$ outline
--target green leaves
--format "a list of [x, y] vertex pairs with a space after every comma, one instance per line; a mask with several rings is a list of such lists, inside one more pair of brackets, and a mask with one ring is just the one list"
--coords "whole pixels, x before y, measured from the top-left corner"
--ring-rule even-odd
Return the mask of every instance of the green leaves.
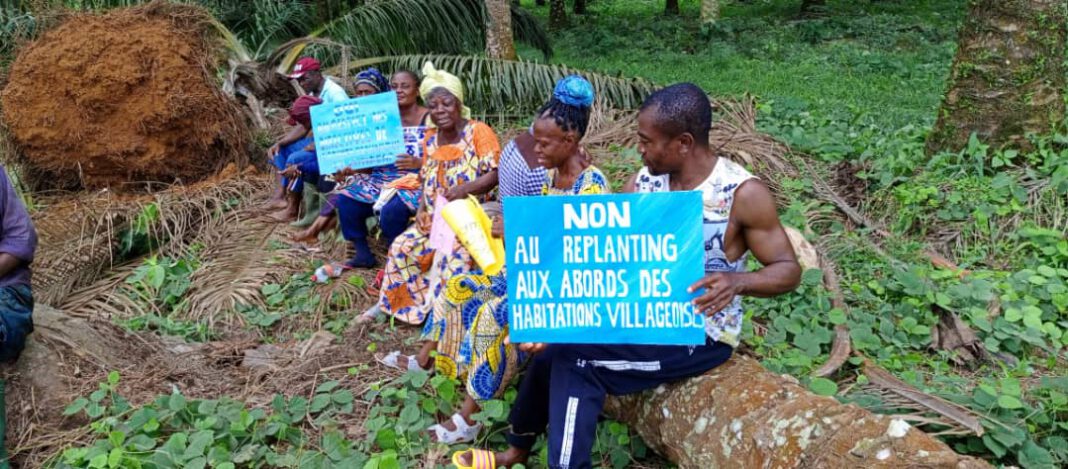
[[1020, 399], [1016, 397], [1008, 395], [1000, 395], [997, 400], [999, 407], [1010, 410], [1019, 409], [1024, 406]]
[[825, 378], [812, 378], [809, 384], [809, 387], [811, 391], [818, 395], [825, 396], [832, 396], [836, 395], [838, 391], [838, 387], [835, 382]]

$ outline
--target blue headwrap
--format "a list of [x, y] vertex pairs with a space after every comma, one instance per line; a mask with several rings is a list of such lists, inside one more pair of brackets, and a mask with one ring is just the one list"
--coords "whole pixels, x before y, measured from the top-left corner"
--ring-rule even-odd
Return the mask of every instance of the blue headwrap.
[[583, 77], [576, 75], [570, 75], [560, 80], [556, 85], [553, 92], [553, 97], [557, 100], [563, 103], [571, 106], [587, 108], [592, 106], [594, 99], [594, 90], [592, 84]]
[[380, 93], [389, 90], [390, 86], [387, 78], [378, 70], [372, 67], [359, 72], [355, 77], [355, 86], [362, 84], [368, 84], [376, 89], [376, 93]]

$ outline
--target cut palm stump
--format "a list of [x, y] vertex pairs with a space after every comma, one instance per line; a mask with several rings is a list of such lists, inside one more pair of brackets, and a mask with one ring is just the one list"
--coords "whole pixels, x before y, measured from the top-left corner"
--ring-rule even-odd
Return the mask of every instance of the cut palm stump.
[[652, 449], [683, 468], [724, 468], [865, 467], [990, 468], [983, 460], [957, 454], [941, 441], [890, 416], [875, 415], [854, 405], [844, 405], [831, 398], [814, 395], [803, 388], [792, 378], [771, 373], [750, 357], [737, 355], [725, 364], [701, 376], [641, 394], [609, 399], [606, 408], [608, 414], [635, 429]]

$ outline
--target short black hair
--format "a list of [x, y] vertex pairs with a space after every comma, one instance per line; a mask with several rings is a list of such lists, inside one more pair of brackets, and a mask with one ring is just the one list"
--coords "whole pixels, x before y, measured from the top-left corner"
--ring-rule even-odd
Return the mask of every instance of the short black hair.
[[701, 146], [708, 146], [712, 120], [712, 109], [710, 100], [702, 89], [691, 83], [678, 83], [656, 91], [646, 98], [639, 110], [643, 111], [649, 109], [655, 110], [655, 120], [657, 128], [672, 138], [685, 133], [689, 133], [693, 136], [695, 143]]
[[580, 139], [584, 136], [587, 130], [591, 111], [591, 107], [587, 106], [578, 106], [567, 104], [553, 97], [538, 112], [539, 119], [544, 118], [552, 118], [556, 124], [565, 132], [573, 130], [577, 132]]
[[415, 83], [417, 89], [420, 84], [421, 86], [421, 80], [420, 76], [413, 71], [406, 69], [401, 69], [394, 72], [394, 75], [407, 75], [411, 77]]

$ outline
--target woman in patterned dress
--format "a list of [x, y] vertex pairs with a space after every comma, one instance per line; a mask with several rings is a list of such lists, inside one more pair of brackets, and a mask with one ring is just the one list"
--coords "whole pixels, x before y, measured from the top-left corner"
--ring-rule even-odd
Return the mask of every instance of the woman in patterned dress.
[[[419, 197], [418, 185], [402, 185], [406, 181], [416, 179], [422, 160], [422, 140], [426, 131], [427, 109], [419, 105], [416, 89], [419, 85], [418, 77], [411, 71], [401, 71], [394, 74], [389, 84], [381, 75], [373, 79], [379, 86], [393, 89], [397, 94], [404, 134], [406, 153], [398, 155], [396, 163], [363, 171], [349, 177], [344, 187], [335, 198], [343, 235], [354, 247], [354, 257], [343, 265], [348, 268], [372, 268], [376, 262], [368, 243], [367, 219], [377, 214], [384, 244], [390, 245], [395, 238], [407, 228], [410, 220], [417, 208]], [[357, 87], [373, 78], [357, 75]]]
[[431, 220], [438, 207], [436, 201], [438, 194], [452, 201], [472, 194], [486, 194], [497, 180], [493, 171], [497, 166], [500, 150], [496, 134], [487, 124], [470, 119], [470, 111], [463, 104], [463, 87], [457, 77], [435, 68], [428, 62], [423, 68], [424, 78], [419, 90], [430, 111], [431, 128], [427, 130], [423, 146], [425, 158], [420, 173], [422, 191], [415, 224], [398, 236], [389, 249], [379, 303], [363, 314], [363, 319], [372, 318], [381, 311], [407, 324], [422, 324], [430, 311], [429, 300], [442, 289], [449, 278], [469, 271], [473, 262], [471, 256], [460, 246], [448, 255], [437, 254], [428, 245]]
[[[471, 419], [485, 401], [499, 397], [525, 360], [523, 354], [504, 340], [508, 335], [505, 271], [491, 277], [476, 271], [450, 279], [443, 295], [435, 301], [433, 315], [429, 318], [422, 337], [424, 347], [417, 356], [407, 358], [407, 367], [434, 364], [436, 371], [455, 378], [466, 378], [467, 395], [461, 409], [448, 420], [429, 428], [437, 440], [450, 444], [474, 440], [482, 427]], [[537, 156], [538, 167], [546, 168], [539, 194], [546, 195], [602, 194], [610, 191], [605, 176], [591, 164], [580, 143], [587, 128], [594, 90], [589, 82], [579, 76], [569, 76], [558, 82], [551, 99], [540, 111], [532, 129], [533, 151]], [[503, 220], [497, 217], [494, 224], [494, 236], [503, 236]], [[513, 177], [502, 165], [500, 176], [501, 181]], [[432, 359], [431, 351], [438, 352]], [[400, 356], [393, 361], [403, 361]]]

